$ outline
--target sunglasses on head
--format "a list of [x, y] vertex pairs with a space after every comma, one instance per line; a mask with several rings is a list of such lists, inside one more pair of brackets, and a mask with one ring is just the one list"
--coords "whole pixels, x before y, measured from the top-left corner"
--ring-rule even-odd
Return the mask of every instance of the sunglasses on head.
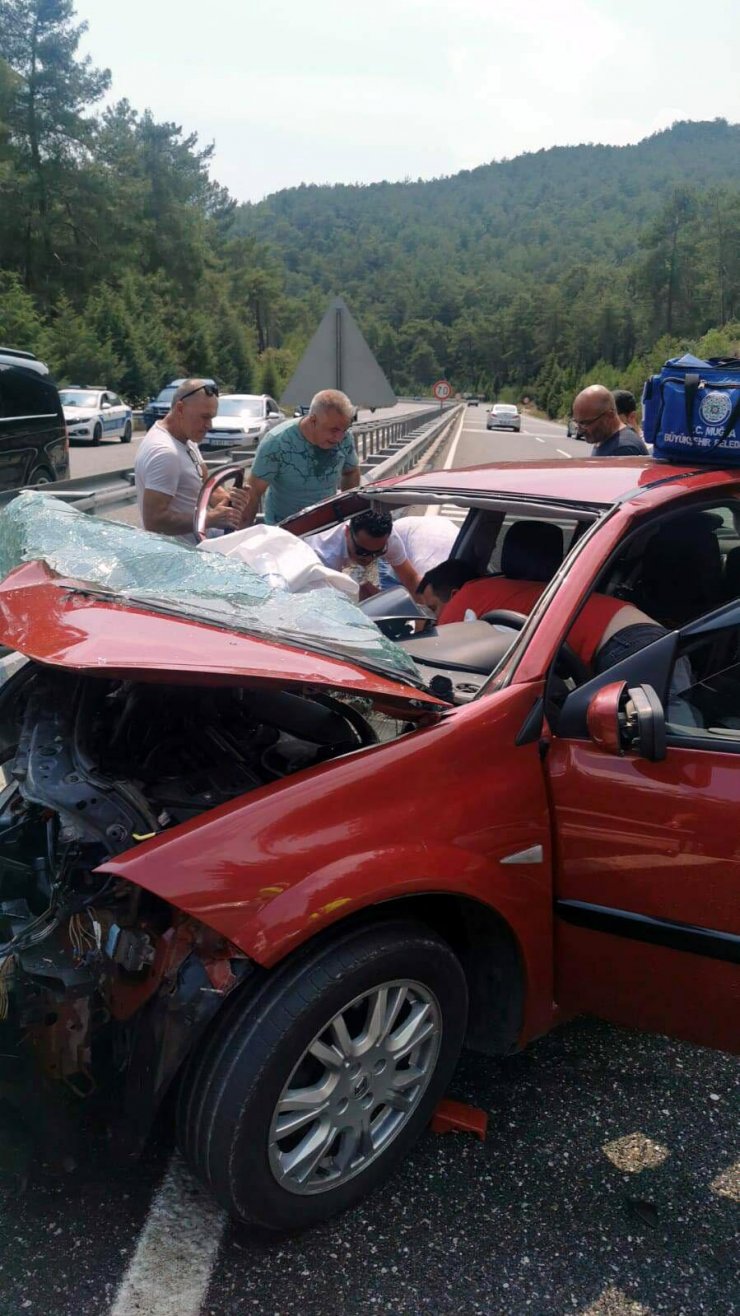
[[183, 401], [201, 391], [208, 397], [219, 397], [219, 389], [217, 385], [213, 384], [203, 384], [183, 394], [179, 401]]
[[351, 528], [350, 529], [350, 536], [356, 556], [366, 558], [373, 559], [382, 555], [386, 552], [386, 546], [379, 549], [369, 549], [359, 544]]

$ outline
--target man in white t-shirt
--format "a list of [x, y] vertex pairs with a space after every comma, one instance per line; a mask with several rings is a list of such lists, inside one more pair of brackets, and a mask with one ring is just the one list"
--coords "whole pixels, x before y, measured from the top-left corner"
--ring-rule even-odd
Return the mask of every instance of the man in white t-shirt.
[[[168, 414], [148, 431], [139, 448], [134, 464], [135, 484], [140, 517], [145, 530], [178, 537], [194, 545], [193, 518], [196, 504], [208, 472], [197, 449], [210, 428], [218, 407], [218, 388], [213, 384], [195, 378], [183, 381], [175, 393]], [[241, 526], [246, 496], [241, 490], [219, 490], [212, 496], [206, 519], [207, 529], [235, 530]]]
[[401, 540], [394, 530], [391, 515], [385, 511], [367, 510], [352, 517], [349, 522], [306, 537], [305, 542], [313, 548], [324, 565], [351, 575], [359, 583], [361, 600], [379, 592], [378, 565], [381, 559], [392, 566], [399, 580], [413, 597], [421, 576], [408, 560]]
[[[459, 527], [444, 515], [428, 514], [403, 516], [393, 520], [393, 534], [400, 539], [407, 559], [417, 572], [420, 578], [433, 568], [451, 557], [453, 547], [459, 533]], [[387, 588], [398, 583], [393, 570], [386, 559], [381, 559], [379, 572], [381, 586]]]

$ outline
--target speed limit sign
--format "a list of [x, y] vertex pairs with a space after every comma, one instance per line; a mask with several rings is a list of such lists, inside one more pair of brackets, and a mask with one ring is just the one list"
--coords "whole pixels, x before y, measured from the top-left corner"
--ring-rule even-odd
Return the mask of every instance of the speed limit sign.
[[451, 385], [445, 380], [440, 380], [435, 383], [432, 390], [434, 397], [438, 400], [443, 401], [447, 399], [451, 396], [452, 390]]

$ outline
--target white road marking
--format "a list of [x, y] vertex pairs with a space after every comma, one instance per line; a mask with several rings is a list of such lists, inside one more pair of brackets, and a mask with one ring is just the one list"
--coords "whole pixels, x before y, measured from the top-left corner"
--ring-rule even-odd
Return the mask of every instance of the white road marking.
[[558, 448], [555, 450], [562, 455], [567, 458], [573, 458], [573, 454], [570, 453], [562, 449]]
[[534, 436], [538, 442], [543, 443], [547, 442], [546, 441], [545, 439], [538, 436]]
[[205, 1189], [192, 1176], [179, 1156], [175, 1154], [153, 1202], [133, 1256], [119, 1288], [110, 1316], [198, 1316], [205, 1298], [226, 1221], [225, 1213], [218, 1208]]
[[[466, 411], [462, 411], [460, 417], [459, 424], [443, 469], [450, 469], [455, 455], [466, 417]], [[429, 505], [426, 510], [425, 515], [437, 515], [441, 512], [439, 505]]]
[[444, 469], [450, 469], [453, 467], [457, 449], [464, 425], [466, 417], [466, 410], [461, 413], [460, 421], [457, 432], [453, 441], [444, 465]]

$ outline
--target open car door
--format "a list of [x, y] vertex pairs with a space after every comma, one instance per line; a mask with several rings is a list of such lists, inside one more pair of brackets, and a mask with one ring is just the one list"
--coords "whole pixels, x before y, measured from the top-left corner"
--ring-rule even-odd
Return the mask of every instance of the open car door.
[[662, 639], [569, 695], [557, 717], [546, 760], [554, 816], [557, 1001], [566, 1011], [589, 1012], [621, 1024], [662, 1032], [721, 1049], [740, 1051], [740, 605], [735, 603]]

